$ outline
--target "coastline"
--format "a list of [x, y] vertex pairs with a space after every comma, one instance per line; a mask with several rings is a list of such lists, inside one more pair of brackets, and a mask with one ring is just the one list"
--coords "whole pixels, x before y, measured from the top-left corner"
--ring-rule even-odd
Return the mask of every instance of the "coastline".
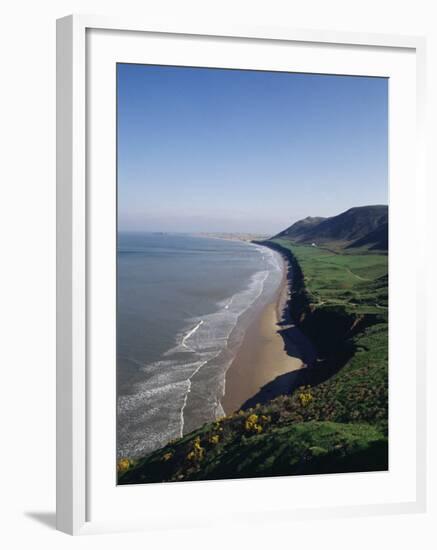
[[[387, 312], [365, 312], [366, 318], [352, 306], [340, 308], [312, 307], [311, 295], [304, 283], [303, 271], [291, 247], [280, 250], [281, 244], [265, 242], [264, 246], [275, 248], [285, 260], [288, 285], [284, 286], [284, 277], [275, 279], [275, 285], [247, 320], [252, 328], [269, 310], [270, 324], [283, 339], [288, 355], [302, 357], [303, 368], [280, 375], [263, 386], [258, 393], [244, 402], [237, 414], [227, 408], [227, 417], [205, 424], [202, 428], [166, 445], [155, 453], [145, 457], [139, 464], [127, 462], [127, 471], [119, 469], [119, 483], [123, 484], [263, 477], [271, 476], [360, 472], [388, 470], [388, 319]], [[310, 385], [303, 394], [295, 396], [289, 391], [303, 385]], [[302, 470], [301, 456], [307, 457], [307, 470]], [[388, 281], [375, 275], [383, 287]], [[251, 369], [244, 374], [252, 382]], [[227, 389], [237, 390], [235, 381]], [[196, 462], [186, 462], [189, 454]], [[318, 355], [313, 345], [309, 338], [317, 345]], [[294, 325], [294, 319], [299, 319], [298, 326]], [[260, 461], [260, 454], [268, 459]], [[301, 400], [304, 394], [310, 399]], [[246, 362], [246, 367], [254, 365]]]
[[287, 318], [287, 308], [290, 297], [290, 281], [288, 275], [288, 263], [281, 253], [281, 258], [283, 269], [283, 275], [279, 286], [270, 302], [261, 309], [250, 323], [234, 358], [226, 373], [225, 380], [225, 391], [221, 401], [222, 407], [227, 415], [237, 410], [245, 403], [256, 395], [268, 384], [277, 378], [288, 373], [300, 370], [305, 366], [297, 349], [295, 354], [286, 350], [285, 338], [281, 333], [280, 324], [285, 322]]

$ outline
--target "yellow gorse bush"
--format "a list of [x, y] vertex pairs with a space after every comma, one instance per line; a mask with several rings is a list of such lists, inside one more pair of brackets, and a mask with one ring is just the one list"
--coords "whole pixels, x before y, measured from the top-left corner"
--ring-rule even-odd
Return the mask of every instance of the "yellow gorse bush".
[[298, 395], [298, 398], [300, 402], [301, 405], [305, 407], [306, 406], [313, 400], [313, 396], [310, 390], [310, 389], [309, 385], [307, 388], [303, 387], [302, 386], [301, 391]]
[[246, 419], [245, 424], [244, 426], [246, 431], [254, 433], [262, 433], [263, 429], [263, 427], [258, 421], [259, 418], [257, 414], [250, 414]]
[[131, 461], [127, 458], [123, 458], [119, 460], [117, 464], [117, 472], [121, 473], [126, 471], [130, 468], [131, 464]]
[[215, 429], [221, 432], [223, 431], [223, 426], [222, 428], [221, 424], [226, 417], [221, 417], [221, 418], [217, 420], [214, 424]]
[[187, 458], [189, 460], [194, 462], [203, 460], [205, 454], [205, 450], [201, 445], [200, 437], [196, 437], [194, 440], [193, 445], [193, 449], [188, 453]]
[[173, 458], [173, 454], [172, 452], [168, 452], [163, 455], [163, 461], [166, 462], [172, 459]]

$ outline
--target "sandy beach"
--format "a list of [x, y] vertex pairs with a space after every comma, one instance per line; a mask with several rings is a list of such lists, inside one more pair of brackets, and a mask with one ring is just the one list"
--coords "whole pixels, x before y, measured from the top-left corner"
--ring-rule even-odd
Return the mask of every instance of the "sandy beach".
[[289, 295], [289, 289], [285, 266], [284, 267], [284, 276], [274, 298], [249, 325], [235, 358], [226, 374], [226, 381], [225, 394], [222, 400], [222, 405], [226, 414], [232, 413], [250, 398], [254, 396], [264, 385], [281, 375], [301, 369], [303, 364], [300, 358], [288, 355], [285, 350], [284, 340], [278, 331], [278, 324], [282, 319], [282, 314]]

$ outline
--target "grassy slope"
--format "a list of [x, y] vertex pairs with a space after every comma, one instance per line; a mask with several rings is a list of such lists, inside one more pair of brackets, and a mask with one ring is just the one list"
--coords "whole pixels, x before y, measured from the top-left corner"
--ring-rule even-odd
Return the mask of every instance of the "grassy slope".
[[[241, 411], [203, 427], [136, 462], [126, 460], [120, 464], [119, 483], [131, 483], [302, 474], [387, 469], [388, 348], [387, 343], [387, 256], [360, 251], [336, 253], [310, 246], [296, 245], [285, 239], [276, 239], [276, 244], [291, 252], [297, 263], [294, 270], [292, 312], [304, 332], [310, 336], [319, 353], [318, 365], [308, 371], [308, 385], [300, 388], [291, 395], [281, 396], [247, 411]], [[299, 266], [304, 275], [299, 280]]]
[[[344, 365], [328, 380], [313, 389], [314, 396], [324, 403], [326, 414], [320, 419], [332, 419], [329, 409], [335, 409], [335, 420], [347, 422], [358, 420], [377, 424], [385, 433], [387, 428], [388, 389], [388, 258], [386, 254], [370, 254], [366, 251], [349, 254], [334, 254], [315, 247], [295, 245], [280, 239], [278, 244], [292, 251], [304, 274], [302, 292], [306, 294], [307, 304], [302, 316], [301, 327], [311, 337], [317, 348], [326, 350], [322, 369], [328, 364], [335, 364], [341, 353], [342, 344], [350, 353]], [[340, 342], [336, 342], [336, 334], [331, 334], [331, 340], [337, 343], [331, 349], [330, 342], [324, 342], [324, 334], [328, 333], [329, 319], [333, 319], [330, 327], [335, 327], [334, 312], [349, 319]]]

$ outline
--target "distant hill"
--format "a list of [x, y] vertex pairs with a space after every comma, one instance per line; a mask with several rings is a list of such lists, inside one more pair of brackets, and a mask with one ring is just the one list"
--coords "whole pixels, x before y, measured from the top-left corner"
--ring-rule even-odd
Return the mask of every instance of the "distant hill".
[[306, 234], [319, 225], [323, 221], [327, 218], [319, 217], [307, 217], [295, 223], [291, 226], [277, 235], [277, 237], [287, 237], [293, 240], [297, 240], [304, 239]]
[[388, 205], [374, 205], [372, 206], [354, 207], [336, 216], [327, 218], [315, 217], [309, 217], [299, 221], [278, 234], [274, 238], [287, 238], [294, 242], [322, 244], [336, 243], [343, 248], [365, 247], [371, 250], [388, 250]]

